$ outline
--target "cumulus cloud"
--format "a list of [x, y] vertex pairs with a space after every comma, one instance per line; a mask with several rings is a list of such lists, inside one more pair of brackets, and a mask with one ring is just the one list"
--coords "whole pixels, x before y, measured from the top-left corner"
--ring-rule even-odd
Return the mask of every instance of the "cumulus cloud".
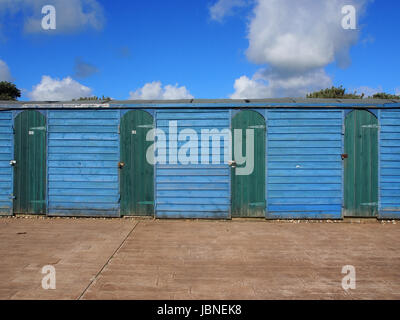
[[304, 97], [307, 93], [324, 88], [329, 87], [333, 84], [330, 78], [322, 68], [305, 73], [299, 74], [285, 74], [287, 75], [271, 72], [264, 72], [256, 73], [251, 79], [246, 76], [243, 76], [235, 80], [234, 87], [235, 91], [231, 96], [232, 99], [240, 99], [251, 98], [255, 99], [281, 97]]
[[243, 0], [218, 0], [216, 3], [209, 8], [210, 15], [211, 19], [221, 22], [225, 16], [232, 14], [235, 8], [239, 7], [243, 7], [247, 5], [249, 1]]
[[161, 81], [154, 81], [150, 83], [146, 83], [143, 87], [136, 90], [130, 92], [130, 99], [135, 100], [165, 100], [186, 99], [193, 99], [193, 97], [190, 93], [185, 86], [178, 87], [178, 85], [167, 85], [163, 87]]
[[42, 101], [65, 101], [75, 99], [81, 97], [87, 97], [92, 95], [92, 89], [83, 85], [69, 77], [60, 80], [55, 78], [54, 79], [49, 76], [43, 75], [40, 83], [33, 87], [33, 89], [28, 95], [31, 100]]
[[[302, 95], [307, 92], [320, 89], [330, 85], [331, 81], [323, 68], [335, 61], [339, 67], [346, 68], [350, 63], [349, 48], [359, 40], [359, 30], [344, 30], [341, 25], [343, 16], [341, 10], [343, 6], [349, 4], [347, 0], [331, 0], [327, 1], [315, 0], [257, 0], [249, 26], [248, 36], [249, 44], [246, 54], [249, 61], [253, 63], [268, 66], [269, 72], [258, 72], [252, 79], [241, 77], [235, 81], [235, 92], [231, 97], [252, 98], [261, 87], [266, 94], [257, 97], [273, 97]], [[364, 12], [367, 0], [353, 0], [351, 4], [356, 7], [357, 14]]]
[[[98, 30], [102, 29], [105, 22], [104, 10], [101, 4], [96, 0], [14, 0], [0, 0], [0, 12], [3, 17], [7, 14], [21, 14], [24, 19], [24, 31], [28, 33], [46, 33], [51, 34], [75, 32], [84, 29], [93, 29]], [[53, 5], [56, 10], [56, 29], [51, 31], [42, 29], [41, 23], [44, 16], [41, 12], [44, 5]]]
[[11, 73], [7, 64], [2, 60], [0, 60], [0, 81], [11, 81], [12, 79]]
[[98, 68], [92, 64], [91, 64], [87, 62], [83, 61], [81, 57], [77, 57], [75, 60], [75, 65], [74, 67], [75, 71], [74, 75], [78, 78], [85, 78], [90, 76], [98, 72], [99, 72]]

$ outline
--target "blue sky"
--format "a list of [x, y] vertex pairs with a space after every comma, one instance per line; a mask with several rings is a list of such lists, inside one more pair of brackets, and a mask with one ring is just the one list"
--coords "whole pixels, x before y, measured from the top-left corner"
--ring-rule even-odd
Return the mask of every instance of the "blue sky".
[[[347, 88], [370, 93], [381, 91], [400, 94], [399, 31], [400, 2], [393, 0], [370, 1], [366, 0], [297, 0], [213, 0], [199, 1], [177, 0], [162, 1], [158, 0], [138, 1], [118, 0], [114, 1], [96, 0], [0, 0], [0, 80], [12, 80], [23, 92], [22, 100], [65, 100], [84, 95], [106, 95], [115, 99], [142, 98], [262, 98], [303, 95], [307, 92], [331, 85], [342, 85]], [[341, 9], [344, 4], [353, 4], [357, 10], [357, 30], [342, 30], [341, 25]], [[40, 26], [42, 17], [41, 8], [48, 3], [56, 8], [56, 30], [42, 30]]]

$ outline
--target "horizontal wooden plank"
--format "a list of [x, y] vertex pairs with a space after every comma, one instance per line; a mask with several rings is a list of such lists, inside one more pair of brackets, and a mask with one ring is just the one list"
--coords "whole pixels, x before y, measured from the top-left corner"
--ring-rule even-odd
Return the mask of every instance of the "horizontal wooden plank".
[[185, 190], [157, 190], [156, 195], [157, 198], [174, 198], [178, 197], [183, 198], [204, 198], [208, 199], [215, 198], [229, 198], [230, 196], [228, 189], [222, 190], [192, 190], [189, 188]]
[[78, 209], [74, 209], [62, 210], [64, 209], [59, 210], [50, 208], [49, 211], [48, 216], [63, 216], [78, 217], [76, 216], [83, 217], [119, 217], [119, 211], [118, 209], [106, 210], [98, 210], [82, 209], [84, 210]]
[[49, 126], [48, 131], [48, 132], [53, 133], [93, 133], [97, 134], [112, 133], [118, 133], [118, 127], [116, 126], [110, 126], [105, 125], [101, 126]]
[[65, 175], [61, 175], [51, 174], [53, 175], [49, 175], [49, 181], [55, 181], [76, 182], [87, 182], [85, 181], [93, 182], [97, 181], [106, 182], [117, 182], [118, 180], [118, 176], [116, 175], [82, 175], [83, 174], [75, 175], [69, 174]]
[[81, 133], [77, 132], [71, 133], [54, 133], [50, 132], [48, 135], [49, 140], [61, 139], [62, 140], [90, 140], [101, 141], [108, 140], [119, 141], [119, 137], [118, 133]]
[[[86, 181], [82, 183], [81, 182], [77, 182], [55, 181], [50, 181], [49, 184], [49, 190], [56, 189], [63, 189], [67, 191], [69, 190], [78, 189], [78, 190], [85, 189], [85, 190], [92, 189], [107, 190], [111, 190], [111, 192], [118, 189], [118, 185], [119, 184], [115, 183], [96, 181], [91, 181], [93, 182]], [[86, 191], [89, 192], [91, 191]]]
[[341, 124], [336, 126], [314, 126], [310, 127], [304, 126], [293, 126], [287, 127], [289, 126], [279, 127], [272, 127], [268, 126], [268, 134], [290, 134], [294, 133], [301, 134], [335, 134], [340, 133], [342, 132], [342, 128]]
[[72, 140], [50, 139], [48, 143], [49, 148], [50, 147], [118, 147], [119, 144], [117, 140]]
[[342, 202], [342, 198], [340, 197], [335, 198], [331, 197], [324, 198], [316, 196], [317, 197], [311, 198], [313, 197], [304, 198], [306, 197], [298, 198], [274, 198], [269, 197], [268, 200], [268, 205], [274, 206], [275, 205], [305, 205], [309, 204], [318, 205], [330, 205], [341, 204]]
[[49, 118], [47, 123], [51, 126], [55, 126], [59, 125], [64, 126], [95, 126], [93, 127], [100, 126], [118, 126], [119, 122], [119, 120], [114, 118], [114, 119], [110, 118], [102, 119], [84, 119], [77, 117], [76, 118], [68, 119], [61, 119]]
[[276, 133], [272, 133], [268, 134], [268, 141], [324, 141], [328, 143], [327, 141], [340, 141], [342, 140], [342, 136], [340, 132], [335, 134], [331, 133], [330, 134], [312, 133], [294, 133], [288, 134]]
[[68, 174], [75, 175], [118, 175], [118, 170], [119, 170], [117, 166], [114, 166], [114, 168], [90, 168], [86, 167], [76, 168], [49, 167], [48, 170], [49, 175], [70, 175]]
[[53, 195], [49, 198], [49, 202], [52, 203], [64, 202], [65, 203], [79, 203], [83, 205], [86, 204], [90, 204], [94, 203], [97, 204], [118, 203], [119, 197], [120, 196], [115, 194], [113, 195]]
[[274, 205], [268, 204], [268, 212], [294, 212], [292, 213], [299, 212], [312, 211], [324, 213], [322, 212], [341, 212], [342, 206], [341, 204], [327, 204], [323, 205], [311, 204], [301, 204], [303, 205], [298, 204], [284, 205], [280, 204], [278, 205]]
[[183, 182], [198, 183], [205, 182], [210, 183], [214, 183], [218, 182], [221, 183], [226, 182], [224, 183], [229, 183], [230, 180], [228, 176], [198, 176], [191, 178], [193, 179], [188, 180], [187, 177], [181, 176], [157, 176], [156, 178], [156, 182], [159, 183], [174, 183]]
[[[275, 191], [269, 190], [268, 193], [268, 197], [269, 199], [276, 198], [341, 198], [342, 196], [342, 192], [341, 190], [331, 191], [323, 191], [319, 190], [307, 191], [302, 190], [300, 191], [293, 191], [281, 190]], [[314, 203], [313, 199], [309, 199], [310, 203]]]
[[341, 139], [337, 141], [268, 141], [268, 143], [269, 149], [278, 148], [341, 148], [342, 144], [342, 143]]
[[186, 212], [178, 211], [167, 211], [157, 210], [156, 214], [157, 218], [172, 218], [176, 219], [180, 218], [193, 219], [221, 219], [228, 218], [229, 213], [226, 211], [190, 211]]
[[160, 208], [160, 206], [165, 205], [171, 205], [169, 206], [173, 207], [176, 205], [194, 205], [192, 206], [199, 205], [225, 205], [229, 206], [230, 204], [230, 199], [229, 197], [223, 198], [197, 198], [195, 197], [191, 198], [175, 197], [177, 198], [171, 197], [161, 197], [157, 198], [157, 208]]
[[325, 120], [323, 119], [319, 120], [311, 119], [313, 120], [307, 119], [302, 119], [278, 120], [268, 119], [268, 127], [274, 127], [291, 126], [289, 127], [296, 126], [303, 126], [307, 127], [314, 126], [342, 126], [342, 121], [341, 119], [333, 120], [329, 119]]
[[82, 119], [110, 119], [114, 118], [115, 119], [119, 118], [119, 110], [94, 110], [96, 111], [86, 110], [73, 111], [65, 110], [58, 110], [56, 111], [49, 111], [48, 118], [51, 119], [73, 119], [77, 118]]
[[307, 176], [292, 176], [286, 177], [280, 176], [276, 177], [272, 177], [268, 175], [267, 180], [269, 185], [270, 183], [283, 184], [317, 184], [341, 184], [342, 182], [341, 176], [337, 176], [323, 177], [322, 176], [314, 177], [311, 179]]
[[230, 173], [228, 166], [224, 169], [186, 169], [185, 167], [178, 169], [159, 169], [157, 170], [157, 174], [159, 177], [164, 176], [206, 176], [210, 175], [215, 176], [228, 176]]
[[100, 154], [117, 154], [119, 151], [118, 147], [67, 147], [69, 148], [61, 147], [52, 147], [48, 149], [49, 154], [73, 154], [71, 153], [80, 154], [93, 154], [91, 153]]
[[297, 169], [293, 170], [289, 169], [285, 170], [273, 169], [269, 169], [268, 172], [268, 176], [271, 177], [289, 177], [293, 176], [304, 177], [328, 177], [332, 176], [336, 177], [341, 176], [342, 171], [337, 169], [321, 170], [310, 169], [308, 170]]
[[273, 161], [268, 161], [268, 168], [271, 169], [329, 169], [341, 169], [342, 167], [342, 161], [340, 160], [341, 161], [332, 162], [324, 161], [326, 162], [321, 162], [317, 161], [317, 162], [312, 161], [306, 162], [293, 162], [279, 161], [281, 162]]
[[267, 116], [269, 121], [277, 119], [304, 119], [308, 120], [315, 119], [321, 120], [328, 119], [333, 119], [342, 120], [342, 111], [288, 111], [284, 111], [268, 111]]
[[220, 183], [212, 183], [206, 182], [202, 183], [196, 182], [197, 183], [185, 182], [182, 182], [178, 183], [157, 183], [156, 188], [156, 190], [160, 191], [163, 190], [182, 191], [187, 192], [191, 190], [195, 191], [198, 190], [217, 191], [224, 190], [224, 192], [228, 192], [226, 191], [229, 190], [229, 184], [228, 182]]
[[[177, 120], [177, 127], [200, 127], [209, 126], [211, 125], [217, 128], [218, 127], [223, 127], [228, 128], [230, 127], [230, 123], [229, 119], [214, 120], [211, 122], [207, 119], [187, 119], [183, 120]], [[157, 127], [168, 127], [172, 125], [174, 125], [174, 120], [161, 120], [157, 119]]]
[[206, 119], [211, 121], [225, 119], [229, 119], [229, 113], [225, 111], [218, 111], [216, 112], [208, 112], [194, 113], [172, 112], [157, 112], [157, 121], [164, 120], [183, 120], [187, 119], [194, 120], [201, 120]]
[[89, 203], [69, 202], [71, 201], [65, 202], [54, 202], [50, 201], [49, 204], [49, 211], [60, 210], [66, 211], [71, 210], [119, 210], [119, 207], [117, 203], [102, 203], [98, 202], [94, 203]]
[[340, 148], [299, 148], [277, 148], [279, 147], [273, 148], [269, 147], [267, 148], [268, 150], [267, 155], [341, 155], [342, 153], [342, 149]]
[[337, 183], [338, 184], [326, 184], [310, 183], [306, 184], [302, 183], [279, 184], [269, 183], [267, 187], [268, 187], [268, 195], [270, 195], [270, 192], [277, 191], [298, 191], [302, 192], [311, 191], [315, 193], [315, 191], [341, 191], [341, 184]]
[[116, 168], [118, 163], [115, 161], [106, 161], [98, 160], [96, 161], [50, 161], [48, 162], [48, 166], [52, 168]]
[[338, 161], [339, 158], [341, 162], [341, 158], [340, 154], [330, 155], [315, 155], [303, 154], [299, 155], [297, 154], [294, 154], [290, 155], [267, 155], [267, 159], [269, 163], [274, 162], [308, 162], [308, 161], [321, 163], [322, 162], [334, 162]]
[[168, 204], [159, 204], [161, 205], [157, 205], [157, 211], [179, 211], [183, 212], [198, 211], [214, 211], [229, 212], [229, 208], [230, 206], [228, 204], [224, 205], [202, 204], [191, 205], [185, 204], [176, 204], [172, 205]]
[[381, 168], [381, 172], [380, 170], [382, 176], [400, 176], [400, 169], [396, 168], [395, 169], [391, 168]]
[[63, 161], [61, 160], [70, 161], [102, 161], [119, 161], [119, 154], [115, 153], [111, 154], [98, 154], [94, 153], [90, 154], [70, 154], [61, 153], [57, 154], [48, 154], [48, 158], [51, 162], [52, 160], [57, 161]]

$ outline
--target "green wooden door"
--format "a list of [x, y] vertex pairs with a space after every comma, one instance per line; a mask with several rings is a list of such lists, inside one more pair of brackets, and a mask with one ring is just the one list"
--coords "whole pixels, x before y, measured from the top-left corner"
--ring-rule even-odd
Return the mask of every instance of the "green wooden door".
[[344, 159], [344, 216], [361, 217], [373, 217], [377, 215], [378, 195], [378, 121], [376, 117], [368, 111], [362, 110], [355, 110], [348, 114], [345, 120], [345, 153], [348, 157]]
[[[265, 190], [265, 178], [266, 173], [265, 169], [266, 161], [265, 151], [266, 141], [266, 124], [262, 115], [254, 111], [245, 110], [238, 113], [232, 118], [232, 135], [233, 145], [232, 149], [233, 159], [237, 161], [239, 155], [235, 154], [235, 129], [241, 129], [242, 141], [242, 155], [247, 157], [254, 156], [254, 167], [251, 174], [243, 175], [238, 175], [236, 168], [232, 168], [231, 175], [232, 183], [231, 187], [232, 207], [232, 217], [265, 217], [265, 208], [266, 204], [265, 199], [266, 195]], [[254, 155], [246, 155], [246, 129], [254, 129]], [[242, 164], [237, 164], [237, 168], [246, 167], [246, 163]]]
[[46, 214], [46, 120], [44, 115], [37, 111], [31, 110], [27, 110], [18, 114], [15, 119], [14, 128], [14, 159], [16, 163], [14, 167], [14, 213], [19, 214]]
[[153, 179], [154, 173], [153, 165], [149, 164], [146, 158], [146, 152], [148, 148], [153, 142], [146, 140], [146, 136], [149, 130], [153, 129], [153, 117], [147, 112], [140, 110], [134, 110], [128, 112], [122, 117], [120, 129], [121, 135], [120, 144], [121, 160], [122, 166], [120, 172], [121, 215], [150, 216], [154, 215], [154, 183]]

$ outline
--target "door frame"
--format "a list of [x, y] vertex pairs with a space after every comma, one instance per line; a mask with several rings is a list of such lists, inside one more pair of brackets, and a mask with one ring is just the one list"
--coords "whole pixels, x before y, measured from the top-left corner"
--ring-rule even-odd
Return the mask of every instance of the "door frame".
[[[268, 175], [268, 156], [267, 152], [268, 148], [267, 149], [268, 143], [268, 129], [267, 120], [268, 110], [264, 109], [244, 108], [246, 109], [230, 109], [230, 127], [232, 139], [231, 144], [232, 148], [231, 153], [232, 151], [232, 160], [234, 160], [234, 154], [233, 143], [234, 135], [233, 120], [236, 115], [243, 111], [252, 111], [258, 114], [263, 118], [265, 127], [265, 133], [264, 137], [265, 141], [264, 146], [264, 204], [265, 202], [264, 211], [264, 217], [254, 217], [254, 219], [265, 218], [263, 219], [268, 219], [268, 199], [267, 195]], [[230, 177], [229, 181], [230, 203], [231, 203], [229, 215], [229, 219], [235, 218], [239, 218], [237, 217], [233, 217], [233, 182], [232, 184], [233, 176], [233, 171], [231, 167], [229, 167], [229, 171]], [[251, 218], [253, 217], [238, 217], [240, 218]]]
[[[377, 150], [377, 158], [376, 162], [377, 168], [377, 199], [376, 214], [371, 216], [366, 217], [362, 216], [354, 216], [356, 218], [379, 218], [380, 209], [381, 205], [380, 200], [381, 195], [380, 192], [380, 162], [381, 158], [380, 149], [380, 136], [381, 132], [380, 110], [371, 109], [365, 108], [355, 108], [343, 110], [343, 123], [342, 138], [343, 144], [342, 149], [342, 153], [345, 154], [346, 148], [346, 120], [349, 115], [354, 111], [365, 111], [369, 113], [376, 118], [377, 122], [377, 142], [376, 146]], [[343, 196], [342, 203], [342, 219], [347, 218], [347, 217], [352, 218], [353, 216], [346, 216], [345, 189], [346, 180], [345, 179], [345, 169], [344, 160], [342, 160], [342, 192]]]
[[[49, 150], [48, 136], [49, 132], [48, 127], [49, 126], [48, 115], [49, 110], [42, 110], [34, 108], [26, 108], [24, 109], [16, 110], [12, 110], [12, 130], [13, 134], [12, 141], [11, 151], [13, 159], [15, 159], [15, 122], [17, 117], [22, 113], [26, 111], [35, 111], [39, 113], [44, 116], [46, 129], [45, 132], [45, 174], [44, 172], [45, 180], [45, 188], [44, 186], [45, 194], [45, 210], [43, 214], [36, 214], [39, 215], [48, 215], [49, 211], [49, 196], [48, 198], [49, 190], [49, 169], [48, 171], [49, 163], [49, 156], [48, 158]], [[12, 200], [11, 215], [15, 215], [15, 201], [16, 197], [15, 192], [16, 192], [15, 187], [15, 168], [13, 168], [11, 176], [12, 182], [12, 195], [11, 193]]]
[[[122, 130], [121, 126], [123, 118], [126, 114], [132, 111], [142, 111], [148, 114], [152, 117], [152, 123], [154, 130], [156, 127], [156, 118], [157, 112], [153, 109], [141, 109], [132, 108], [128, 109], [120, 109], [119, 116], [118, 132], [119, 136], [118, 150], [120, 162], [122, 160], [121, 157], [122, 148], [121, 137]], [[153, 211], [152, 215], [142, 216], [145, 217], [155, 217], [156, 215], [156, 163], [153, 166]], [[121, 169], [118, 169], [118, 178], [119, 182], [118, 186], [119, 190], [119, 217], [127, 216], [131, 216], [130, 215], [126, 215], [122, 213], [121, 204], [122, 193], [121, 182]]]

